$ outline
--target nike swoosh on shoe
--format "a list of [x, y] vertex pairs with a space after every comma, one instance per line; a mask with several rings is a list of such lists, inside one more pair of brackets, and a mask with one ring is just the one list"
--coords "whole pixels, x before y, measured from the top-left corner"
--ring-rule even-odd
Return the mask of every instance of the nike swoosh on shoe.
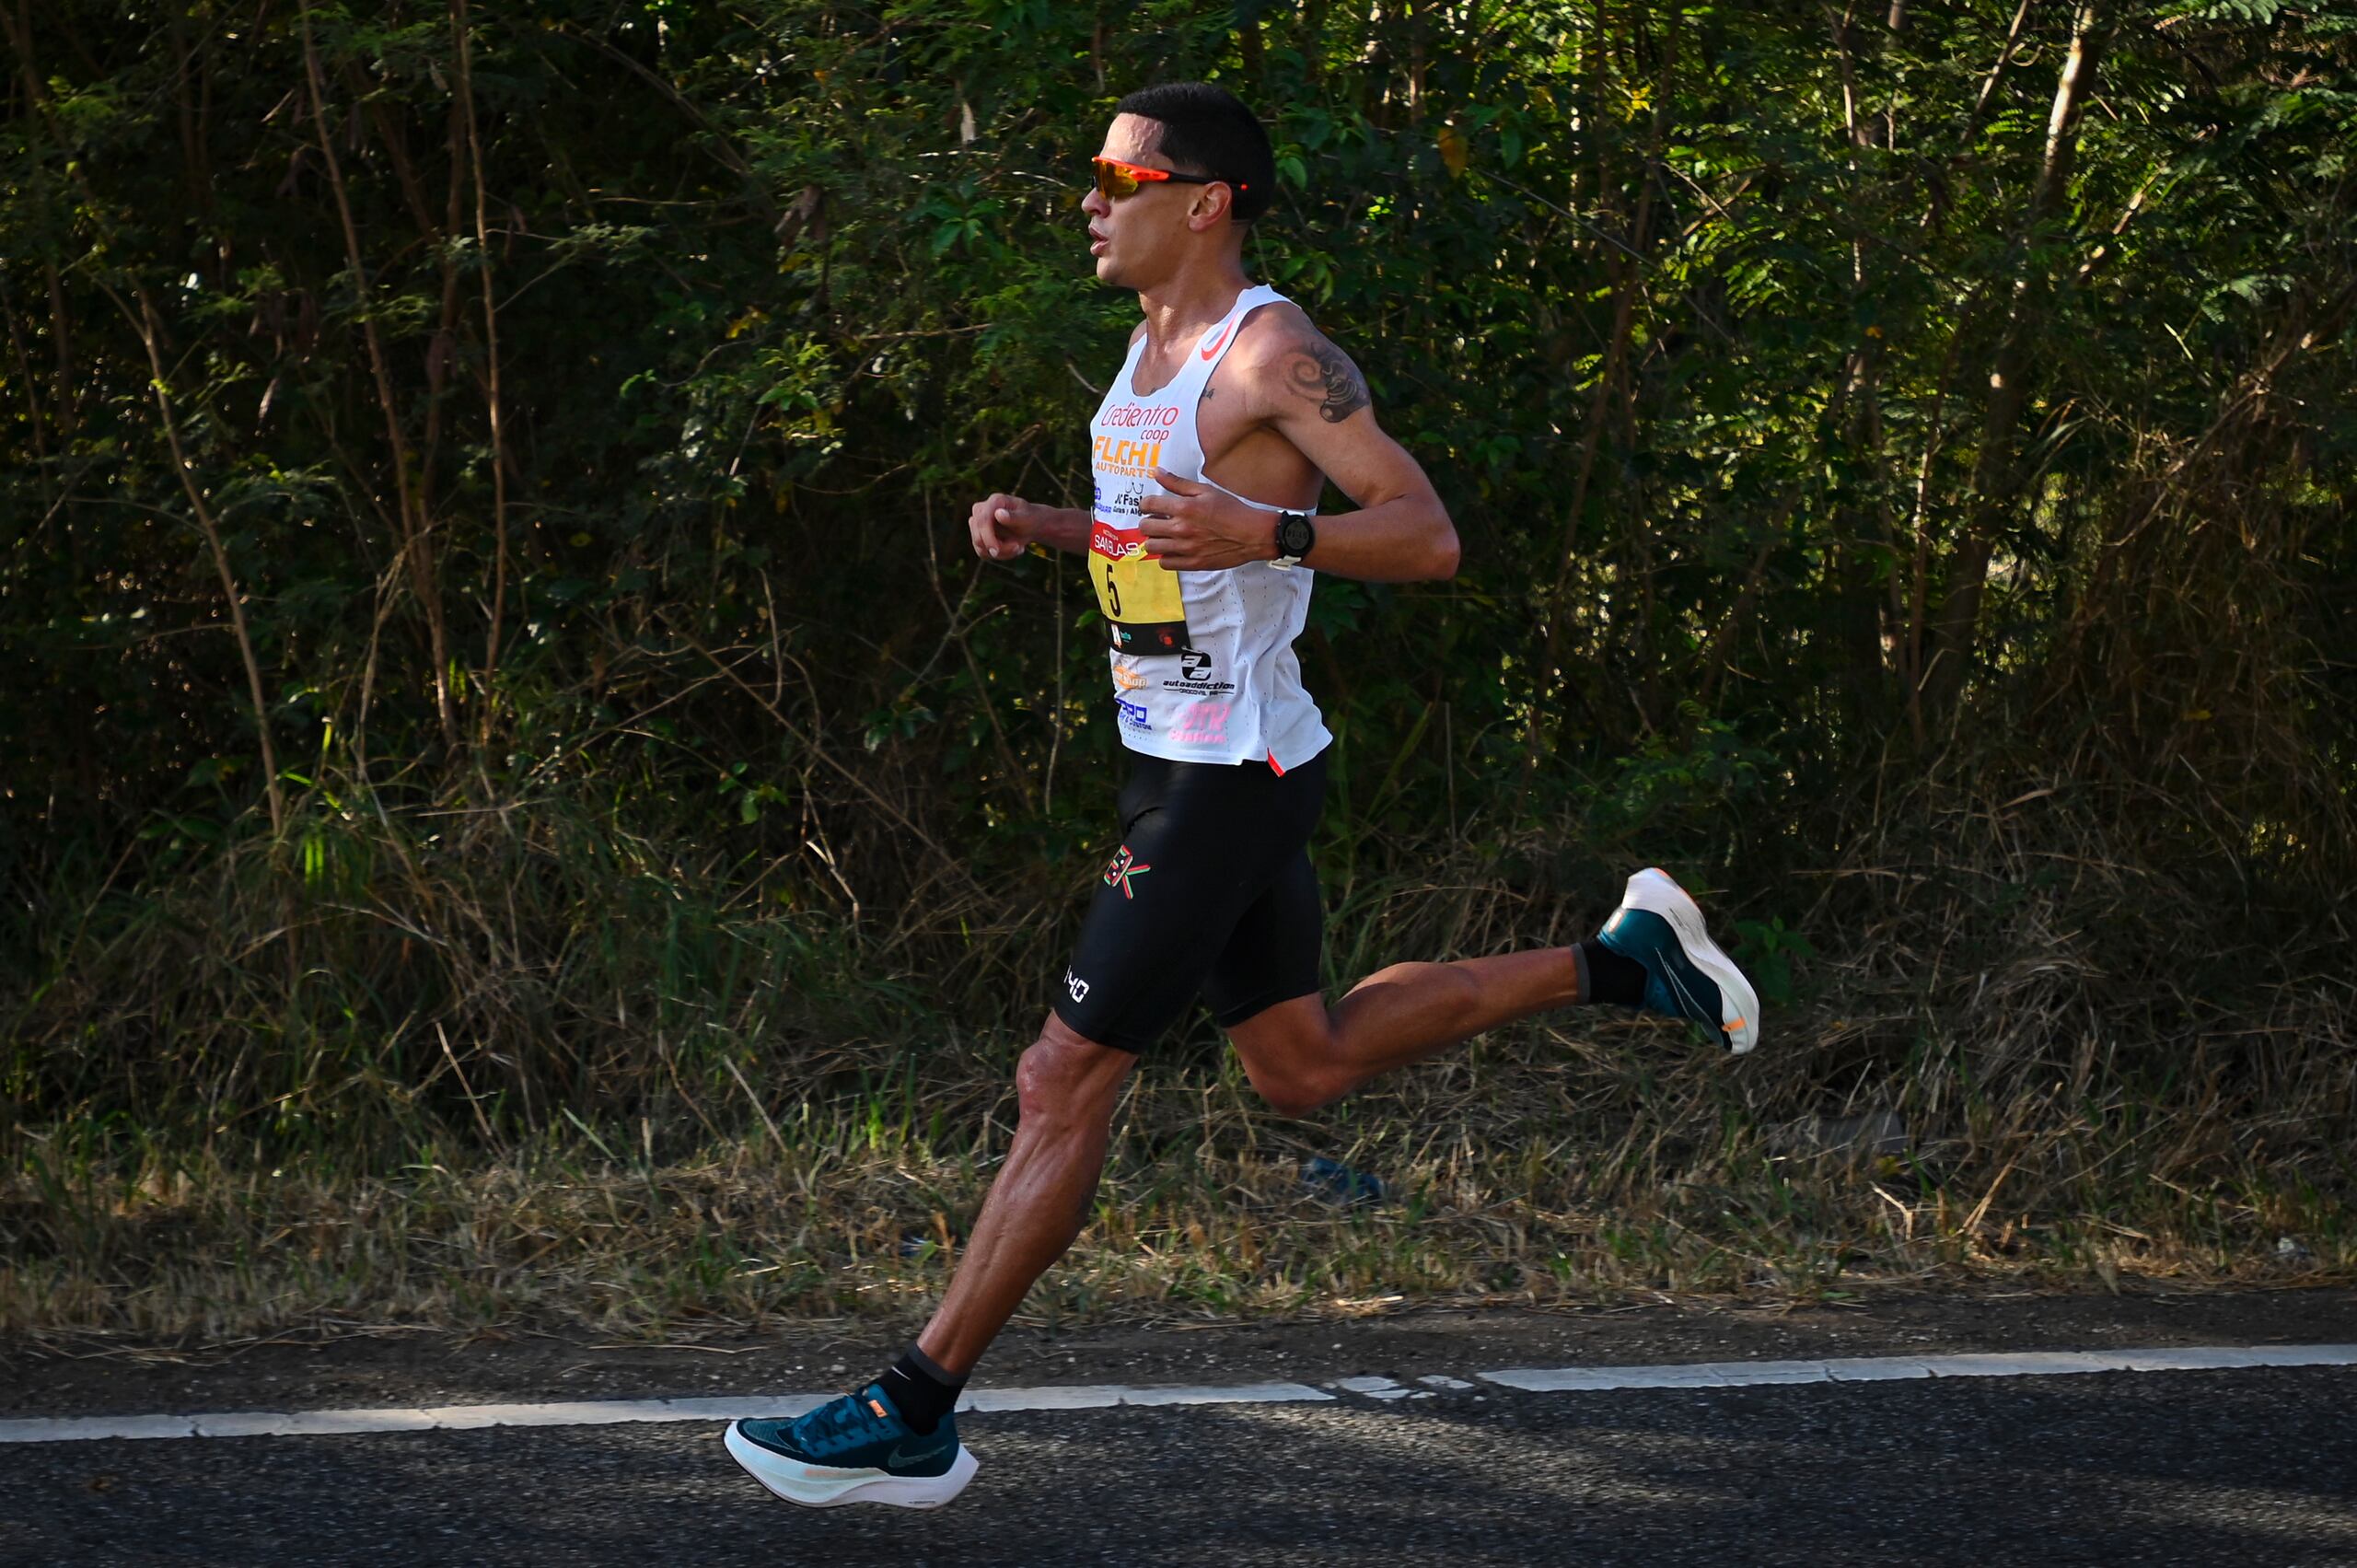
[[1670, 964], [1664, 963], [1663, 973], [1678, 994], [1690, 1019], [1711, 1028], [1720, 1028], [1720, 1021], [1702, 1006]]
[[921, 1463], [935, 1458], [948, 1446], [941, 1444], [936, 1444], [911, 1454], [904, 1446], [897, 1446], [884, 1460], [884, 1469]]

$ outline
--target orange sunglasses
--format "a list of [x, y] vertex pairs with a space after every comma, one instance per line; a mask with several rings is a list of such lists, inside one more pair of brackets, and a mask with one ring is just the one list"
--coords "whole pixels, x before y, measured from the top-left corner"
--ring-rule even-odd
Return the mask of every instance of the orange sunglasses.
[[1118, 200], [1134, 194], [1145, 184], [1158, 182], [1205, 184], [1230, 183], [1240, 192], [1249, 188], [1245, 183], [1214, 177], [1195, 176], [1169, 170], [1147, 168], [1101, 157], [1092, 158], [1097, 190], [1109, 200]]

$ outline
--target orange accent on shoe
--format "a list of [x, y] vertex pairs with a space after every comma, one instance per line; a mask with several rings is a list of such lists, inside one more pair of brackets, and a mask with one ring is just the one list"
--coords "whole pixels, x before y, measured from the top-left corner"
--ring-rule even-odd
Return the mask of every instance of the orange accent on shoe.
[[872, 1399], [867, 1401], [872, 1411], [878, 1418], [888, 1419], [888, 1412], [880, 1401]]

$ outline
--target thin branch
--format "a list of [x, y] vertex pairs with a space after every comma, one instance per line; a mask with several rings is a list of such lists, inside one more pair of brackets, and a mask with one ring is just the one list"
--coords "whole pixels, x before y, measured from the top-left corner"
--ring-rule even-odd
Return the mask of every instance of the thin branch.
[[[463, 128], [471, 168], [475, 201], [475, 222], [485, 331], [487, 402], [493, 459], [494, 547], [493, 584], [482, 683], [488, 695], [499, 665], [509, 563], [507, 521], [506, 458], [497, 325], [481, 141], [472, 92], [470, 34], [466, 0], [451, 0], [452, 23], [458, 39], [459, 94], [463, 109]], [[493, 703], [486, 698], [482, 717], [484, 727], [491, 722]]]
[[367, 353], [391, 450], [398, 505], [404, 531], [416, 547], [411, 558], [412, 590], [426, 616], [433, 664], [432, 683], [446, 742], [456, 743], [456, 726], [447, 687], [447, 648], [428, 522], [412, 492], [408, 447], [402, 433], [386, 355], [374, 313], [366, 268], [343, 174], [329, 130], [320, 64], [312, 27], [309, 0], [298, 0], [308, 87], [317, 145], [326, 165], [342, 225]]
[[182, 444], [157, 344], [158, 328], [152, 302], [144, 288], [137, 290], [137, 312], [109, 285], [100, 280], [98, 285], [134, 325], [151, 368], [151, 389], [161, 417], [175, 471], [215, 564], [226, 600], [233, 631], [247, 677], [258, 739], [273, 838], [284, 836], [285, 816], [261, 673], [242, 605], [242, 598], [220, 530], [198, 484]]

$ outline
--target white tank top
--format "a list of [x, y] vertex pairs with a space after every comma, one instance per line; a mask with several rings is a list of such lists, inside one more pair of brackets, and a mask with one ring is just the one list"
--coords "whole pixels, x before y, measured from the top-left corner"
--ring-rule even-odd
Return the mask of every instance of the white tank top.
[[[1332, 738], [1303, 685], [1292, 644], [1304, 629], [1314, 575], [1306, 566], [1284, 571], [1260, 561], [1225, 570], [1173, 572], [1146, 557], [1139, 502], [1161, 488], [1152, 475], [1155, 467], [1232, 494], [1205, 478], [1196, 415], [1202, 390], [1251, 310], [1284, 297], [1265, 285], [1242, 290], [1228, 313], [1192, 346], [1172, 381], [1149, 397], [1135, 394], [1133, 378], [1146, 339], [1141, 333], [1092, 422], [1093, 527], [1087, 564], [1112, 644], [1110, 657], [1119, 732], [1131, 749], [1170, 760], [1223, 763], [1265, 761], [1282, 772], [1315, 758]], [[1272, 513], [1281, 507], [1240, 496], [1248, 505]]]

